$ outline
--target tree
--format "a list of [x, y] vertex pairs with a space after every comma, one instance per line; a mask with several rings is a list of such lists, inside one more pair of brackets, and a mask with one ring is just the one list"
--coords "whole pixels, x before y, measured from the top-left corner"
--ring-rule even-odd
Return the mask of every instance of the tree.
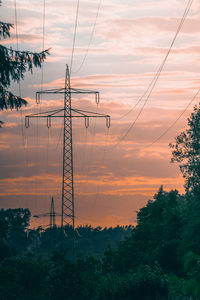
[[183, 175], [186, 180], [185, 186], [187, 192], [195, 191], [200, 189], [200, 104], [194, 107], [194, 111], [188, 119], [188, 129], [187, 129], [175, 138], [175, 144], [170, 144], [172, 151], [172, 157], [171, 161], [175, 163], [175, 161], [180, 163], [180, 169]]
[[[27, 105], [27, 101], [20, 97], [15, 95], [7, 89], [10, 87], [12, 81], [18, 82], [22, 79], [24, 79], [24, 75], [26, 71], [30, 71], [32, 73], [34, 67], [41, 67], [42, 63], [46, 58], [49, 53], [49, 49], [43, 51], [38, 53], [27, 51], [20, 51], [0, 45], [0, 110], [14, 109], [18, 109], [22, 107]], [[13, 24], [2, 22], [0, 22], [0, 39], [5, 39], [10, 37], [10, 32], [12, 28], [14, 28]], [[3, 123], [4, 122], [0, 121], [0, 128]]]
[[186, 274], [186, 279], [183, 289], [186, 295], [192, 295], [193, 299], [199, 299], [200, 295], [200, 256], [196, 255], [191, 251], [187, 253], [184, 258], [184, 267]]
[[17, 209], [6, 209], [8, 210], [1, 209], [0, 212], [0, 261], [5, 258], [14, 255], [18, 252], [24, 251], [28, 245], [27, 232], [26, 232], [28, 225], [29, 227], [30, 215], [31, 215], [29, 209], [25, 209], [19, 208]]

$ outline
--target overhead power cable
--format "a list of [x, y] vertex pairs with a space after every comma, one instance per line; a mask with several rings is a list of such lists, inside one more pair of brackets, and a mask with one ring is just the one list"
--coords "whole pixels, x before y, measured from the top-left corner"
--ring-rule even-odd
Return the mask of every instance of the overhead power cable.
[[119, 118], [121, 119], [128, 115], [131, 111], [132, 112], [135, 108], [145, 96], [148, 92], [151, 87], [154, 83], [155, 80], [157, 82], [158, 79], [160, 74], [161, 73], [167, 59], [176, 40], [177, 37], [186, 18], [192, 4], [193, 0], [189, 0], [188, 2], [185, 10], [176, 32], [169, 49], [168, 50], [158, 70], [142, 96], [138, 99], [137, 103], [127, 112], [121, 117]]
[[97, 22], [97, 21], [99, 14], [100, 9], [102, 1], [103, 0], [100, 0], [98, 5], [96, 14], [94, 22], [90, 36], [89, 42], [84, 55], [81, 63], [79, 67], [78, 69], [77, 67], [77, 70], [73, 72], [75, 74], [79, 72], [83, 66], [87, 57], [89, 51], [94, 35], [95, 29]]
[[[18, 27], [18, 23], [17, 6], [17, 0], [14, 0], [14, 4], [15, 18], [15, 30], [16, 42], [16, 46], [18, 52], [19, 50], [19, 40]], [[21, 127], [22, 143], [25, 150], [25, 138], [24, 133], [23, 116], [23, 110], [21, 106], [20, 113], [21, 123]], [[19, 96], [21, 99], [21, 83], [19, 78], [18, 85], [18, 90]]]
[[[43, 12], [42, 27], [42, 52], [44, 52], [45, 40], [45, 30], [46, 14], [46, 1], [44, 0], [43, 3]], [[44, 69], [43, 65], [44, 63], [43, 61], [41, 68], [41, 92], [43, 88], [44, 74]]]
[[[170, 46], [163, 61], [158, 70], [156, 74], [151, 82], [149, 86], [143, 95], [139, 100], [134, 107], [135, 108], [137, 104], [141, 101], [146, 94], [147, 94], [146, 100], [144, 102], [136, 117], [124, 135], [123, 135], [115, 146], [118, 146], [126, 137], [132, 129], [140, 116], [148, 100], [151, 95], [154, 88], [157, 82], [162, 71], [166, 61], [171, 51], [173, 46], [182, 27], [188, 14], [194, 0], [189, 0], [187, 4], [186, 8], [179, 24], [174, 37]], [[126, 114], [126, 115], [133, 110], [133, 108]]]
[[15, 14], [15, 31], [16, 37], [17, 51], [19, 51], [19, 43], [18, 28], [18, 24], [17, 9], [17, 2], [18, 1], [14, 0], [14, 4]]
[[[18, 23], [17, 8], [17, 0], [14, 0], [15, 17], [15, 27], [16, 43], [17, 51], [19, 51], [19, 40], [18, 27]], [[18, 84], [19, 92], [19, 96], [21, 99], [21, 87], [20, 78]], [[24, 140], [24, 136], [23, 134], [23, 138]], [[21, 112], [22, 114], [22, 109]], [[22, 131], [23, 133], [23, 128]]]
[[77, 26], [78, 22], [79, 6], [80, 2], [81, 1], [77, 0], [76, 15], [75, 20], [74, 33], [73, 38], [73, 42], [71, 56], [70, 68], [69, 69], [71, 75], [71, 72], [73, 64], [73, 59], [75, 46], [76, 38]]
[[191, 100], [190, 101], [185, 108], [177, 118], [163, 133], [150, 144], [144, 147], [146, 148], [150, 147], [157, 142], [165, 135], [167, 134], [167, 132], [171, 130], [171, 129], [179, 120], [187, 110], [190, 105], [192, 104], [199, 94], [200, 93], [200, 89], [198, 89], [198, 90]]

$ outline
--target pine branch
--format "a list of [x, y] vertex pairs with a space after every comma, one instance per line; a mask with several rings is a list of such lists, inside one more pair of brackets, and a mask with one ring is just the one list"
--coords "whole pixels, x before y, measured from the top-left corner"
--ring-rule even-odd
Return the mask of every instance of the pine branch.
[[22, 51], [15, 50], [10, 47], [10, 48], [0, 45], [1, 49], [1, 52], [4, 52], [4, 56], [5, 55], [12, 59], [12, 61], [15, 61], [23, 63], [28, 63], [29, 67], [29, 69], [32, 69], [33, 66], [37, 67], [41, 67], [41, 63], [45, 60], [47, 55], [51, 55], [50, 54], [49, 52], [51, 48], [45, 50], [40, 52]]
[[13, 50], [12, 48], [8, 48], [4, 46], [0, 45], [0, 76], [1, 84], [5, 87], [9, 87], [11, 80], [17, 81], [18, 82], [19, 80], [24, 78], [24, 74], [27, 70], [31, 72], [32, 74], [33, 67], [41, 67], [42, 63], [46, 58], [47, 55], [49, 55], [49, 50], [51, 49], [47, 49], [43, 51], [38, 53], [27, 51], [21, 51]]
[[[3, 46], [2, 47], [6, 48], [9, 54], [15, 57], [20, 57], [20, 54], [25, 60], [27, 56], [33, 56], [37, 55], [42, 57], [43, 61], [46, 57], [46, 55], [47, 55], [51, 54], [49, 52], [51, 48], [49, 48], [43, 51], [39, 52], [23, 51], [14, 50], [14, 49]], [[44, 56], [45, 55], [45, 58]]]
[[[24, 75], [27, 70], [32, 73], [33, 67], [41, 67], [48, 54], [49, 56], [49, 48], [39, 53], [27, 51], [17, 51], [2, 45], [0, 45], [0, 110], [14, 109], [18, 109], [22, 107], [27, 105], [27, 101], [20, 97], [15, 95], [11, 92], [7, 90], [10, 86], [12, 80], [18, 82], [22, 79], [24, 79]], [[10, 29], [14, 28], [13, 24], [2, 22], [0, 20], [0, 39], [4, 39], [10, 36]], [[0, 121], [0, 129], [4, 122]], [[0, 7], [1, 5], [1, 0], [0, 1]]]
[[27, 105], [27, 101], [20, 97], [15, 95], [9, 91], [5, 90], [1, 85], [0, 87], [0, 110], [14, 109], [18, 109], [17, 110], [23, 106], [25, 106]]
[[9, 23], [1, 22], [0, 20], [0, 39], [4, 38], [2, 39], [4, 39], [8, 37], [10, 37], [10, 32], [11, 28], [14, 28], [13, 24]]

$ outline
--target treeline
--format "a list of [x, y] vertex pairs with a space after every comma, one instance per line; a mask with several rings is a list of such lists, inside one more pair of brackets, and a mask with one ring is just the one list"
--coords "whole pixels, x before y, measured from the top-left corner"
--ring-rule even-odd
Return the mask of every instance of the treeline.
[[[27, 231], [30, 214], [28, 209], [0, 210], [1, 237], [0, 250], [0, 299], [40, 300], [75, 299], [100, 300], [143, 299], [147, 300], [176, 299], [200, 299], [200, 205], [199, 192], [181, 195], [176, 191], [165, 192], [161, 187], [156, 195], [137, 214], [137, 227], [93, 228], [89, 226], [81, 227], [74, 231], [70, 228], [66, 228], [65, 233], [59, 228], [49, 229], [40, 233], [40, 229]], [[116, 242], [125, 238], [116, 247]]]
[[107, 228], [108, 227], [103, 228], [99, 227], [94, 228], [91, 226], [78, 226], [75, 230], [70, 226], [66, 226], [62, 229], [61, 227], [56, 227], [44, 229], [41, 227], [34, 229], [29, 228], [30, 217], [31, 215], [29, 209], [23, 209], [19, 208], [17, 209], [0, 210], [0, 237], [1, 241], [0, 246], [0, 259], [11, 256], [12, 254], [19, 255], [24, 255], [28, 253], [36, 253], [42, 255], [47, 255], [55, 251], [59, 251], [65, 249], [66, 258], [73, 261], [80, 257], [83, 258], [89, 256], [102, 257], [107, 248], [117, 248], [118, 242], [123, 240], [130, 236], [134, 226], [119, 226]]

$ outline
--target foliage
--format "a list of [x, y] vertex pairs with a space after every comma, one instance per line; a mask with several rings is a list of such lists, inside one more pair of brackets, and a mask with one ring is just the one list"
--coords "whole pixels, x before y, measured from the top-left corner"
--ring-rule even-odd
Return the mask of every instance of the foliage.
[[182, 212], [184, 204], [183, 198], [175, 191], [165, 192], [162, 187], [154, 197], [154, 201], [149, 201], [146, 206], [139, 211], [137, 216], [138, 224], [133, 230], [131, 237], [124, 242], [120, 244], [118, 250], [113, 253], [106, 252], [104, 262], [106, 270], [112, 268], [116, 272], [127, 272], [127, 271], [138, 267], [138, 265], [143, 264], [153, 265], [157, 261], [164, 270], [168, 272], [172, 272], [180, 269], [179, 248], [179, 243], [181, 239], [181, 234], [183, 226], [182, 217]]
[[[25, 105], [27, 105], [27, 101], [18, 96], [15, 95], [7, 89], [10, 87], [12, 81], [18, 82], [23, 79], [26, 71], [30, 71], [32, 73], [34, 67], [41, 67], [42, 63], [46, 58], [49, 53], [49, 49], [43, 51], [39, 53], [27, 51], [20, 51], [9, 48], [1, 44], [0, 47], [0, 110], [14, 109], [12, 108], [18, 109]], [[2, 22], [0, 22], [0, 39], [10, 38], [10, 29], [14, 28], [13, 24]], [[3, 123], [4, 122], [0, 121], [0, 128]]]
[[199, 255], [200, 255], [200, 234], [199, 236], [200, 228], [200, 194], [198, 193], [187, 193], [186, 196], [186, 207], [183, 218], [184, 218], [183, 223], [184, 221], [184, 229], [182, 232], [182, 240], [180, 245], [180, 249], [182, 249], [182, 256], [186, 253], [191, 251]]
[[0, 22], [0, 38], [4, 38], [4, 39], [8, 37], [10, 37], [10, 32], [11, 28], [14, 28], [13, 24], [2, 22]]
[[186, 276], [187, 279], [183, 288], [184, 291], [186, 295], [190, 293], [193, 297], [198, 299], [200, 296], [200, 256], [197, 255], [190, 251], [190, 252], [187, 253], [184, 258], [184, 268], [187, 275]]
[[187, 129], [175, 138], [175, 144], [169, 144], [172, 149], [172, 154], [173, 156], [171, 161], [175, 163], [175, 161], [180, 163], [180, 169], [183, 175], [186, 180], [185, 186], [187, 191], [192, 191], [196, 189], [200, 190], [200, 105], [194, 107], [194, 111], [188, 119], [188, 129]]
[[50, 267], [49, 263], [43, 258], [28, 255], [24, 257], [15, 257], [5, 259], [0, 265], [0, 299], [10, 300], [14, 299], [21, 300], [37, 300], [48, 299], [43, 297], [47, 292], [48, 288], [47, 283], [48, 283], [48, 279], [47, 275]]
[[[1, 209], [0, 212], [0, 222], [5, 225], [3, 226], [7, 229], [2, 232], [4, 235], [5, 233], [6, 230], [7, 235], [10, 235], [13, 230], [19, 230], [23, 231], [29, 226], [30, 216], [31, 215], [29, 209], [26, 209], [18, 208], [16, 209], [6, 209], [8, 210]], [[2, 226], [1, 229], [2, 231]]]
[[119, 241], [123, 240], [131, 234], [133, 227], [129, 226], [123, 227], [117, 226], [113, 228], [104, 228], [98, 227], [94, 228], [90, 226], [86, 225], [87, 226], [78, 226], [74, 231], [72, 226], [66, 226], [63, 232], [58, 226], [52, 229], [48, 228], [40, 232], [36, 230], [31, 230], [28, 238], [30, 242], [28, 247], [39, 253], [48, 253], [52, 251], [57, 251], [63, 248], [68, 250], [66, 254], [68, 259], [73, 260], [75, 255], [78, 258], [82, 258], [90, 256], [99, 257], [103, 257], [105, 250], [109, 247], [116, 248]]
[[23, 251], [26, 247], [28, 242], [27, 239], [27, 235], [26, 231], [29, 224], [30, 217], [30, 213], [29, 209], [23, 209], [19, 208], [17, 209], [10, 209], [6, 210], [2, 209], [0, 211], [0, 260], [6, 257], [13, 256], [11, 255], [16, 254], [17, 251]]
[[124, 274], [118, 273], [108, 273], [101, 277], [100, 285], [97, 289], [97, 299], [114, 300], [121, 300], [125, 299], [127, 300], [136, 299], [140, 300], [147, 299], [145, 300], [161, 299], [166, 296], [168, 292], [167, 285], [167, 279], [158, 265], [155, 265], [151, 267], [147, 265], [141, 265], [137, 270], [133, 270], [129, 272]]

